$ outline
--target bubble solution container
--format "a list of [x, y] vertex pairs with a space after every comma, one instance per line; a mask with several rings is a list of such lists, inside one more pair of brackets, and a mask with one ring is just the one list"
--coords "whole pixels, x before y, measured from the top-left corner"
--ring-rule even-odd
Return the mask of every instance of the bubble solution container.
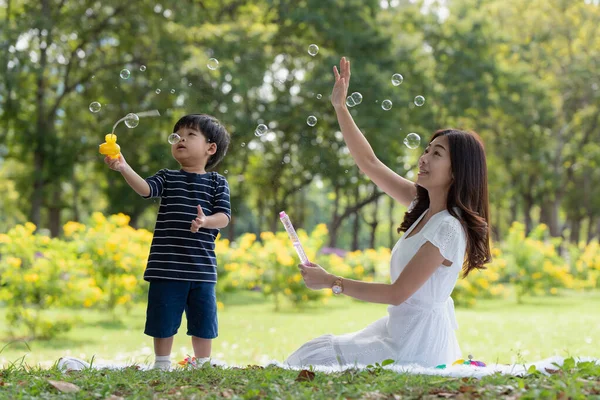
[[284, 226], [284, 227], [293, 243], [294, 248], [302, 264], [307, 265], [309, 261], [303, 248], [296, 232], [292, 224], [288, 215], [283, 211], [279, 213], [280, 219]]

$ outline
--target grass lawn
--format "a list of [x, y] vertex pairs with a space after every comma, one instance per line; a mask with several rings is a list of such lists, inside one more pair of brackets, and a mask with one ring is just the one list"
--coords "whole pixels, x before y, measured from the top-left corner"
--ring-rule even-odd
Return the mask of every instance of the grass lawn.
[[[571, 294], [567, 297], [547, 297], [526, 299], [525, 304], [518, 305], [512, 300], [480, 301], [474, 309], [457, 309], [459, 328], [457, 332], [464, 356], [470, 353], [477, 359], [489, 363], [504, 363], [536, 361], [553, 355], [600, 357], [600, 292], [583, 294]], [[341, 334], [358, 330], [386, 314], [386, 306], [362, 303], [345, 298], [334, 298], [326, 305], [301, 311], [289, 309], [275, 313], [270, 302], [265, 302], [258, 293], [225, 298], [226, 308], [219, 313], [220, 337], [214, 341], [213, 357], [231, 365], [264, 364], [272, 359], [281, 361], [305, 341], [325, 333]], [[153, 361], [151, 339], [143, 334], [145, 308], [141, 306], [136, 308], [120, 323], [112, 321], [108, 314], [92, 311], [69, 312], [80, 317], [82, 322], [60, 339], [11, 343], [0, 352], [0, 363], [3, 367], [23, 358], [28, 365], [50, 366], [64, 354], [89, 360], [94, 356], [98, 359], [117, 362], [146, 363]], [[185, 333], [185, 319], [173, 348], [173, 360], [179, 360], [191, 352], [191, 343]], [[4, 312], [0, 308], [0, 326], [4, 326]], [[0, 348], [8, 343], [7, 338], [1, 338]]]

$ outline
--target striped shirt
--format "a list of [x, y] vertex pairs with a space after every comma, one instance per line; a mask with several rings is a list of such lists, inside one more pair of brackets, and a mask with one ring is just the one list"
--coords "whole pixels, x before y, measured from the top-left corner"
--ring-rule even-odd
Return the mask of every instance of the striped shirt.
[[215, 253], [215, 241], [220, 229], [209, 229], [201, 228], [196, 234], [190, 231], [191, 223], [197, 216], [197, 206], [200, 204], [206, 217], [221, 212], [231, 219], [229, 187], [225, 177], [215, 172], [202, 174], [190, 173], [183, 170], [171, 170], [163, 169], [145, 180], [150, 186], [150, 195], [144, 198], [161, 198], [152, 242], [144, 279], [148, 281], [158, 279], [179, 280], [217, 283], [217, 263]]

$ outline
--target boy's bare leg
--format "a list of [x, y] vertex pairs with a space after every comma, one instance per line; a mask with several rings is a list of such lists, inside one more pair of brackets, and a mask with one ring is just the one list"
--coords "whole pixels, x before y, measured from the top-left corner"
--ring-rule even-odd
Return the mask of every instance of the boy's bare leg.
[[174, 337], [172, 336], [173, 337], [165, 338], [154, 338], [154, 351], [156, 356], [170, 356]]
[[196, 358], [209, 358], [211, 354], [212, 339], [205, 339], [193, 336], [192, 337], [192, 343], [194, 354]]

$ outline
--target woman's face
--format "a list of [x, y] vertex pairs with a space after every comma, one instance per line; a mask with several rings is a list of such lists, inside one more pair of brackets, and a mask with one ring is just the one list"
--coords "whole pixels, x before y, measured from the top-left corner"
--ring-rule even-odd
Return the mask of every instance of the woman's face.
[[452, 175], [451, 163], [448, 139], [446, 136], [438, 136], [431, 142], [422, 155], [419, 160], [419, 171], [416, 183], [428, 190], [437, 189], [448, 190], [453, 180]]

